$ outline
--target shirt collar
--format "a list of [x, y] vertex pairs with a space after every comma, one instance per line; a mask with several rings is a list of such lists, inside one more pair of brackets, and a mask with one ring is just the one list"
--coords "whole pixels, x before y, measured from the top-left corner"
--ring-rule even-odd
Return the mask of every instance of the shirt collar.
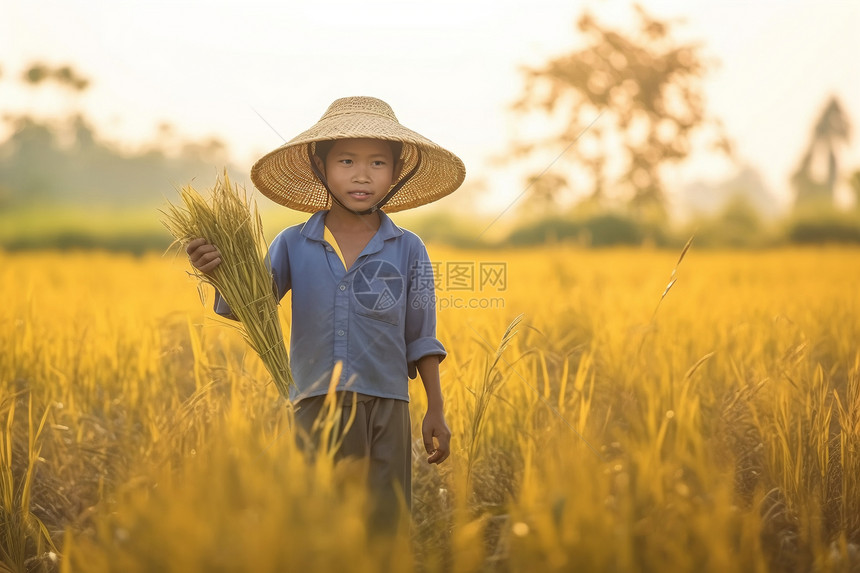
[[[403, 234], [403, 230], [396, 225], [394, 223], [387, 214], [380, 210], [378, 211], [380, 218], [380, 226], [364, 251], [368, 253], [381, 250], [383, 241], [399, 236]], [[324, 220], [328, 210], [322, 210], [314, 213], [303, 225], [301, 231], [301, 235], [308, 239], [320, 242], [324, 242]]]

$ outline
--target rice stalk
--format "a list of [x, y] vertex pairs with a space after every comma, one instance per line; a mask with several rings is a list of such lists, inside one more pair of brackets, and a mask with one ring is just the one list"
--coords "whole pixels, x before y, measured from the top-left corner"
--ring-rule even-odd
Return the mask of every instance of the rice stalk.
[[189, 185], [180, 190], [181, 205], [170, 204], [161, 221], [183, 247], [193, 239], [203, 237], [218, 248], [223, 262], [207, 275], [195, 270], [194, 274], [201, 282], [213, 285], [230, 307], [233, 315], [241, 324], [241, 331], [246, 341], [259, 356], [282, 396], [287, 397], [293, 381], [278, 315], [278, 302], [275, 296], [271, 271], [266, 259], [267, 244], [264, 237], [261, 220], [255, 204], [250, 208], [246, 192], [241, 196], [225, 172], [214, 184], [209, 202]]
[[40, 458], [41, 445], [40, 438], [51, 408], [46, 409], [36, 428], [32, 395], [28, 402], [28, 448], [26, 452], [26, 469], [17, 471], [13, 465], [13, 426], [16, 408], [15, 395], [10, 398], [5, 427], [0, 433], [0, 494], [0, 571], [31, 571], [30, 564], [46, 559], [55, 560], [58, 553], [45, 524], [32, 511], [31, 494], [33, 482], [36, 472], [35, 464]]
[[485, 366], [484, 374], [482, 378], [480, 386], [477, 390], [468, 389], [475, 397], [474, 410], [472, 414], [470, 438], [468, 452], [467, 473], [467, 484], [470, 479], [474, 465], [480, 455], [480, 437], [486, 422], [488, 408], [491, 399], [502, 385], [504, 378], [499, 369], [499, 363], [503, 359], [503, 355], [508, 346], [518, 332], [517, 328], [525, 315], [520, 314], [509, 324], [498, 346], [495, 350], [495, 355], [492, 363]]
[[677, 280], [677, 273], [681, 263], [692, 244], [694, 236], [691, 236], [686, 243], [681, 252], [677, 262], [670, 275], [670, 279], [661, 296], [653, 312], [651, 321], [654, 321], [661, 304]]

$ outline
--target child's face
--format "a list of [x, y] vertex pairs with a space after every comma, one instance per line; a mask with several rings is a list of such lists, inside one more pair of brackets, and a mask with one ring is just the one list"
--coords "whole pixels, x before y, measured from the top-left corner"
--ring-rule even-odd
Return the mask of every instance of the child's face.
[[389, 190], [394, 181], [396, 171], [390, 143], [386, 141], [373, 139], [343, 139], [336, 142], [326, 157], [325, 166], [317, 157], [313, 157], [325, 175], [330, 189], [340, 202], [351, 209], [359, 211], [367, 209], [379, 202]]

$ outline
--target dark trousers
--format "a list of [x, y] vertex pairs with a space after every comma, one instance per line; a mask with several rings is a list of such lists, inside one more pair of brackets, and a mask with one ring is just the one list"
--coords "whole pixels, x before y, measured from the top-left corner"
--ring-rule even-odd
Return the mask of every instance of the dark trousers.
[[[296, 404], [294, 417], [298, 444], [306, 452], [312, 455], [324, 448], [339, 444], [335, 452], [336, 460], [357, 458], [367, 462], [366, 481], [371, 502], [370, 526], [374, 532], [393, 533], [397, 529], [401, 515], [401, 498], [405, 503], [407, 511], [411, 510], [411, 426], [408, 403], [402, 400], [375, 397], [353, 392], [336, 392], [335, 416], [330, 420], [333, 431], [327, 434], [325, 430], [327, 411], [325, 407], [326, 395], [303, 399]], [[328, 440], [328, 444], [322, 444], [321, 440]]]

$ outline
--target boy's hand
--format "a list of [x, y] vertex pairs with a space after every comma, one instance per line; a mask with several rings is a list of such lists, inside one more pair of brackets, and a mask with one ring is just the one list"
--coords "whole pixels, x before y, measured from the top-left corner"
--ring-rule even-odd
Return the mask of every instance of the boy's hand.
[[221, 262], [221, 255], [217, 248], [204, 238], [196, 238], [189, 242], [186, 247], [186, 251], [189, 257], [191, 264], [202, 273], [208, 274], [216, 268]]
[[423, 442], [426, 451], [429, 455], [427, 462], [438, 464], [447, 459], [450, 453], [450, 445], [451, 433], [447, 425], [442, 410], [428, 409], [427, 413], [424, 418], [422, 426]]

